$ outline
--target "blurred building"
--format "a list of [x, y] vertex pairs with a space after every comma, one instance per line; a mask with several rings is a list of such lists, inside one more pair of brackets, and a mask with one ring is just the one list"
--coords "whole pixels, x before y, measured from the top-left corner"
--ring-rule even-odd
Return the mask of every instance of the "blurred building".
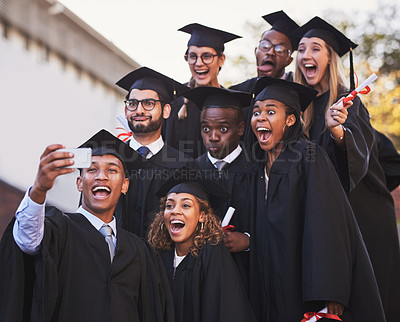
[[[139, 67], [137, 63], [89, 26], [73, 13], [55, 0], [0, 0], [0, 134], [1, 153], [0, 158], [0, 236], [26, 190], [34, 181], [40, 156], [48, 144], [61, 143], [69, 147], [76, 147], [103, 127], [116, 135], [116, 127], [121, 126], [115, 117], [123, 111], [123, 98], [125, 94], [114, 83], [128, 72]], [[48, 197], [48, 204], [52, 204], [66, 211], [75, 211], [78, 205], [79, 195], [75, 187], [76, 174], [58, 178]]]

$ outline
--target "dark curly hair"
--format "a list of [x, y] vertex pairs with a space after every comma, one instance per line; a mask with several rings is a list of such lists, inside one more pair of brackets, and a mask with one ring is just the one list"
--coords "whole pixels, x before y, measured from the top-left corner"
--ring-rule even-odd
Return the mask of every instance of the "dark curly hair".
[[[201, 228], [201, 223], [199, 222], [196, 229], [196, 235], [194, 239], [194, 243], [190, 249], [191, 256], [198, 257], [200, 249], [207, 243], [214, 245], [220, 243], [223, 239], [224, 235], [221, 223], [213, 213], [212, 209], [207, 201], [194, 197], [199, 204], [200, 212], [204, 212], [204, 220], [203, 228]], [[174, 243], [170, 237], [164, 223], [164, 211], [165, 211], [167, 196], [160, 199], [160, 209], [150, 227], [148, 235], [148, 241], [153, 248], [158, 251], [170, 250], [174, 247]]]

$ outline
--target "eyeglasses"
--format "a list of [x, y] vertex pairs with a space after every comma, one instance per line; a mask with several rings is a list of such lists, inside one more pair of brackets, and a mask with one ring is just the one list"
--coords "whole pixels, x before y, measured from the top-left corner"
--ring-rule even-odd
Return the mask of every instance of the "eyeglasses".
[[139, 103], [141, 103], [143, 108], [148, 111], [153, 110], [157, 102], [163, 103], [163, 101], [154, 99], [145, 99], [141, 100], [133, 99], [124, 100], [125, 106], [129, 111], [134, 111], [138, 109]]
[[190, 64], [195, 64], [197, 61], [198, 57], [200, 57], [203, 63], [207, 65], [212, 63], [214, 61], [214, 57], [219, 56], [219, 54], [205, 53], [200, 56], [197, 56], [197, 55], [193, 53], [189, 53], [184, 56], [186, 61]]
[[291, 53], [290, 49], [286, 48], [287, 47], [281, 44], [273, 44], [268, 40], [260, 40], [258, 48], [262, 51], [267, 52], [272, 48], [273, 48], [275, 53], [278, 55], [284, 55], [285, 52], [287, 52], [289, 56]]

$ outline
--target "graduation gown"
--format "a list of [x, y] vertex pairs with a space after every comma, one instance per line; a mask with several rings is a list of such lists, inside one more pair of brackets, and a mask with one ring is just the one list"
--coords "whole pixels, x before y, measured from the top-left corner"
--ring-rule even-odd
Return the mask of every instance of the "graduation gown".
[[382, 133], [376, 130], [375, 129], [376, 138], [378, 147], [379, 161], [384, 171], [386, 180], [386, 185], [389, 191], [392, 191], [398, 187], [400, 183], [400, 154], [398, 153], [391, 140]]
[[161, 252], [160, 254], [165, 267], [172, 290], [175, 308], [176, 322], [244, 322], [254, 322], [255, 320], [243, 286], [238, 275], [239, 274], [232, 258], [223, 244], [215, 245], [206, 244], [200, 251], [198, 257], [196, 258], [188, 254], [177, 267], [175, 273], [173, 268], [174, 256], [174, 250]]
[[329, 156], [335, 167], [343, 186], [348, 193], [348, 197], [363, 236], [375, 273], [386, 315], [388, 321], [400, 321], [400, 273], [400, 251], [394, 204], [393, 199], [388, 189], [384, 171], [379, 159], [380, 155], [376, 131], [370, 125], [368, 112], [358, 97], [353, 100], [353, 104], [348, 110], [348, 116], [344, 125], [348, 130], [345, 134], [346, 152], [337, 148], [325, 127], [325, 115], [324, 111], [329, 97], [329, 92], [317, 97], [314, 103], [314, 120], [310, 132], [310, 139], [323, 147]]
[[168, 145], [194, 158], [196, 158], [206, 151], [202, 140], [201, 133], [200, 118], [201, 110], [192, 102], [190, 100], [186, 106], [187, 110], [187, 117], [182, 120], [178, 118], [178, 113], [184, 102], [184, 97], [179, 97], [171, 103], [172, 110], [169, 118], [164, 121], [163, 128], [163, 137]]
[[300, 139], [283, 150], [273, 164], [270, 171], [267, 195], [265, 200], [265, 188], [264, 163], [260, 164], [258, 187], [258, 207], [252, 234], [252, 258], [260, 263], [259, 272], [261, 278], [254, 280], [252, 285], [258, 320], [275, 322], [300, 321], [306, 312], [317, 312], [325, 307], [325, 301], [335, 301], [344, 304], [346, 308], [344, 313], [341, 317], [343, 322], [354, 321], [373, 322], [385, 320], [376, 281], [364, 243], [350, 205], [334, 169], [324, 150], [313, 143]]
[[162, 184], [171, 177], [176, 170], [185, 166], [189, 167], [193, 162], [192, 158], [169, 146], [164, 144], [163, 148], [149, 159], [142, 158], [140, 169], [130, 169], [130, 182], [128, 191], [125, 198], [126, 206], [127, 211], [124, 212], [124, 216], [120, 221], [125, 229], [141, 237], [146, 237], [148, 229], [152, 222], [156, 214], [159, 210], [160, 202], [160, 198], [156, 193]]
[[[30, 314], [24, 313], [31, 316], [31, 321], [94, 321], [98, 322], [123, 321], [174, 321], [173, 305], [167, 279], [159, 257], [144, 240], [120, 228], [117, 228], [117, 240], [115, 256], [111, 264], [108, 247], [103, 237], [84, 216], [78, 213], [63, 213], [54, 207], [46, 210], [44, 235], [41, 252], [30, 259], [34, 266], [36, 279], [18, 283], [14, 283], [23, 276], [29, 278], [24, 272], [29, 265], [24, 267], [23, 254], [13, 240], [11, 224], [1, 246], [2, 273], [10, 274], [10, 279], [1, 290], [2, 299], [7, 297], [8, 290], [15, 292], [9, 301], [10, 308], [1, 307], [2, 321], [23, 321], [9, 316], [19, 312], [13, 310], [19, 306], [13, 302], [25, 297], [24, 291], [33, 288]], [[12, 254], [14, 260], [3, 262], [4, 255]]]
[[[229, 224], [234, 225], [234, 230], [243, 233], [245, 232], [250, 233], [250, 219], [255, 213], [254, 206], [250, 197], [254, 194], [254, 184], [257, 174], [255, 163], [251, 161], [245, 150], [242, 150], [238, 157], [232, 162], [223, 167], [221, 175], [208, 158], [206, 153], [195, 160], [195, 166], [219, 184], [224, 187], [231, 197], [217, 209], [214, 209], [214, 212], [222, 221], [229, 207], [235, 208], [235, 212]], [[244, 283], [247, 289], [249, 272], [249, 252], [240, 252], [238, 253], [231, 253], [239, 269]]]

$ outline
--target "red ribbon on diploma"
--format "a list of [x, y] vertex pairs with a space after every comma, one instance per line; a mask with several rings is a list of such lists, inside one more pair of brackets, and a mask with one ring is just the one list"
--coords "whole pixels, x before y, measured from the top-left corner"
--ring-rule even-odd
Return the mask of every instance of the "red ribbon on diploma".
[[308, 312], [304, 314], [304, 318], [300, 321], [302, 322], [306, 322], [310, 320], [311, 318], [315, 317], [317, 321], [323, 318], [328, 318], [334, 320], [342, 321], [337, 315], [333, 314], [318, 312]]
[[125, 131], [117, 135], [117, 138], [121, 139], [124, 143], [125, 142], [130, 138], [128, 137], [132, 136], [132, 132], [129, 132], [124, 129], [124, 128], [119, 127], [115, 128], [117, 129]]
[[[353, 100], [357, 95], [358, 94], [368, 94], [371, 90], [369, 86], [366, 86], [365, 88], [358, 92], [355, 90], [352, 91], [348, 96], [343, 99], [343, 104], [344, 104], [349, 101]], [[357, 89], [358, 85], [358, 77], [356, 73], [354, 73], [356, 80], [356, 84], [355, 86]]]
[[224, 231], [233, 231], [234, 230], [234, 226], [232, 225], [228, 225], [223, 227], [222, 227]]

